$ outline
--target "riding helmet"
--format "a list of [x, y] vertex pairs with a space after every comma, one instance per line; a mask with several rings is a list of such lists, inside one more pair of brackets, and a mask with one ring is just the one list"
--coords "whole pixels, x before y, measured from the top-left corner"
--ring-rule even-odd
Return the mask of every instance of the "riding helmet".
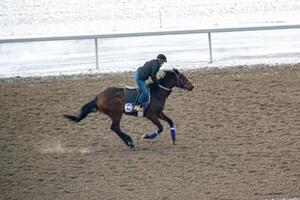
[[161, 54], [160, 53], [157, 57], [158, 60], [163, 60], [161, 61], [167, 62], [167, 59], [165, 55]]

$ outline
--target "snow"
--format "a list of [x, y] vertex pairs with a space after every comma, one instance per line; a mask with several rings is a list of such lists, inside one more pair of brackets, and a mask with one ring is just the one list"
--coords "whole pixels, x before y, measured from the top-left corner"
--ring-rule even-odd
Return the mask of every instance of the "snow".
[[[209, 67], [223, 67], [239, 65], [294, 63], [300, 63], [300, 29], [290, 29], [286, 30], [260, 31], [225, 33], [212, 33], [213, 63], [209, 63], [208, 34], [201, 34], [105, 39], [99, 39], [99, 69], [96, 71], [94, 40], [43, 42], [0, 44], [0, 77], [29, 76], [40, 76], [70, 74], [132, 71], [142, 65], [148, 60], [155, 58], [157, 54], [164, 53], [168, 59], [168, 63], [162, 67], [166, 69], [174, 67], [182, 69]], [[62, 5], [59, 0], [47, 1], [27, 0], [25, 4], [23, 0], [15, 4], [9, 0], [5, 0], [0, 6], [0, 25], [5, 28], [0, 29], [0, 37], [12, 35], [31, 35], [84, 34], [114, 32], [124, 32], [131, 31], [136, 32], [171, 29], [202, 29], [206, 28], [293, 24], [299, 24], [300, 1], [294, 0], [289, 1], [279, 0], [237, 0], [223, 1], [219, 0], [205, 1], [177, 1], [165, 0], [157, 1], [135, 0], [109, 1], [99, 0], [85, 1], [81, 0], [71, 1], [67, 0]]]

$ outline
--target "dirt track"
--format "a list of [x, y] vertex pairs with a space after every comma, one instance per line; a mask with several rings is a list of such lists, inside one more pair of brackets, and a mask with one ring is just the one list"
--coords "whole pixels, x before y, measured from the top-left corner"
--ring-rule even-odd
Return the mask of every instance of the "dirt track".
[[121, 84], [133, 85], [132, 74], [101, 75], [52, 78], [20, 78], [0, 80], [0, 95], [1, 111], [0, 120], [1, 142], [0, 199], [158, 199], [247, 199], [300, 198], [300, 65], [268, 68], [267, 67], [202, 70], [185, 72], [195, 86], [192, 92], [175, 90], [168, 99], [165, 111], [174, 120], [177, 131], [178, 145], [172, 146], [166, 122], [164, 126], [167, 131], [152, 141], [144, 141], [140, 139], [143, 133], [156, 131], [156, 127], [146, 120], [127, 116], [123, 118], [122, 127], [134, 140], [136, 147], [135, 151], [128, 149], [110, 129], [110, 120], [103, 114], [93, 113], [77, 125], [62, 118], [62, 114], [76, 114], [81, 106], [106, 87]]

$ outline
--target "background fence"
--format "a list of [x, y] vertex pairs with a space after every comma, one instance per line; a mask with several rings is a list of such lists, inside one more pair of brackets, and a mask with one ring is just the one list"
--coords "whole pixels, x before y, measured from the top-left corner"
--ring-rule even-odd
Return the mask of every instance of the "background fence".
[[99, 60], [98, 39], [112, 38], [135, 37], [155, 36], [170, 35], [174, 35], [197, 34], [208, 34], [208, 42], [209, 58], [209, 62], [212, 63], [213, 61], [213, 55], [212, 34], [215, 33], [236, 32], [249, 31], [258, 31], [288, 29], [300, 29], [300, 24], [293, 24], [291, 25], [264, 26], [244, 27], [224, 28], [202, 29], [178, 30], [160, 31], [142, 32], [120, 33], [104, 34], [82, 35], [70, 35], [48, 36], [39, 36], [35, 37], [31, 36], [25, 37], [8, 37], [0, 38], [0, 43], [12, 43], [35, 42], [50, 41], [73, 40], [94, 40], [95, 56], [96, 69], [99, 69]]

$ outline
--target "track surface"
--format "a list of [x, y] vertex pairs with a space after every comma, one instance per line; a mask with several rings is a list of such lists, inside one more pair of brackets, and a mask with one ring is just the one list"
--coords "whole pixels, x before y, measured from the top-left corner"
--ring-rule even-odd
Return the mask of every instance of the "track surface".
[[173, 199], [249, 199], [300, 198], [300, 65], [293, 66], [267, 67], [201, 70], [184, 72], [192, 81], [195, 87], [192, 92], [175, 90], [168, 99], [165, 111], [174, 121], [177, 129], [178, 145], [172, 146], [167, 125], [164, 122], [165, 132], [153, 141], [144, 141], [139, 138], [145, 133], [155, 131], [156, 127], [145, 119], [125, 116], [122, 122], [122, 129], [131, 135], [137, 147], [133, 150], [128, 149], [110, 129], [110, 119], [103, 114], [93, 113], [79, 124], [74, 124], [62, 118], [62, 114], [77, 114], [81, 106], [106, 87], [122, 84], [133, 85], [131, 73], [124, 74], [65, 77], [1, 79], [0, 96], [1, 109], [0, 124], [1, 169], [0, 174], [0, 199]]

